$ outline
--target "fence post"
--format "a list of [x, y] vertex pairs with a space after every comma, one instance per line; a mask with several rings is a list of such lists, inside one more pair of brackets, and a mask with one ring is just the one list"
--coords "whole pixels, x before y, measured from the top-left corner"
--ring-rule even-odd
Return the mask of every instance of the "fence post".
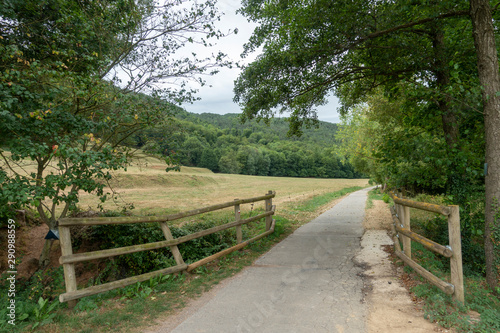
[[[242, 242], [242, 227], [243, 226], [239, 225], [235, 227], [236, 231], [237, 244], [243, 243]], [[236, 222], [241, 220], [241, 216], [240, 205], [238, 204], [234, 205], [235, 219]], [[233, 199], [236, 201], [239, 199]]]
[[[265, 200], [265, 211], [268, 212], [272, 210], [272, 198], [270, 198]], [[266, 216], [265, 220], [266, 222], [266, 231], [270, 230], [272, 222], [272, 216]], [[273, 193], [270, 189], [270, 191], [268, 191], [268, 194], [272, 194]]]
[[453, 254], [450, 259], [451, 277], [451, 282], [454, 286], [454, 293], [452, 296], [453, 300], [458, 301], [464, 303], [463, 269], [462, 264], [461, 237], [460, 229], [460, 225], [459, 206], [453, 205], [454, 206], [449, 206], [451, 211], [448, 217], [449, 241]]
[[[399, 219], [402, 223], [402, 227], [407, 229], [410, 230], [410, 212], [409, 207], [402, 205], [398, 204], [397, 207], [398, 207], [397, 212]], [[411, 259], [411, 240], [408, 236], [400, 235], [402, 236], [401, 238], [403, 247], [403, 251], [406, 256]], [[398, 197], [402, 199], [404, 199], [403, 193], [398, 191], [397, 196]]]
[[[64, 256], [71, 255], [73, 254], [71, 238], [70, 227], [58, 226], [61, 249], [61, 255]], [[64, 276], [65, 284], [67, 293], [76, 291], [77, 289], [76, 276], [73, 262], [68, 264], [63, 264]], [[68, 307], [71, 308], [75, 307], [77, 302], [76, 300], [68, 301]]]
[[[402, 214], [401, 210], [402, 206], [403, 205], [397, 204], [395, 202], [396, 212], [398, 217], [401, 222], [402, 222], [403, 217]], [[398, 193], [395, 193], [396, 197], [401, 198], [401, 196], [400, 192], [396, 192]]]
[[[181, 265], [185, 263], [180, 252], [177, 245], [175, 245], [170, 247], [170, 249], [172, 253], [177, 264], [177, 265]], [[166, 240], [170, 240], [174, 239], [168, 226], [165, 222], [161, 222], [160, 225], [163, 233]]]
[[[406, 229], [411, 230], [410, 215], [410, 207], [406, 206], [402, 206], [402, 219], [403, 227]], [[411, 238], [405, 236], [404, 238], [403, 236], [403, 244], [404, 252], [407, 257], [411, 259], [412, 255], [411, 242]]]

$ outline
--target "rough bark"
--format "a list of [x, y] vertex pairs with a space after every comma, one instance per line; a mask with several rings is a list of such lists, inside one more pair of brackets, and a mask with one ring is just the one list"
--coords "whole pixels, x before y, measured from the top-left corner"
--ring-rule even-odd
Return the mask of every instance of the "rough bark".
[[[45, 269], [50, 263], [50, 253], [52, 242], [51, 240], [45, 240], [44, 246], [40, 255], [39, 260], [39, 269]], [[49, 229], [53, 229], [55, 225], [53, 218], [49, 218], [46, 213], [43, 207], [43, 203], [40, 202], [38, 206], [37, 205], [37, 210], [43, 222], [49, 226]], [[37, 186], [41, 187], [42, 185], [43, 174], [46, 167], [47, 159], [38, 159], [37, 162]]]
[[[446, 48], [443, 31], [439, 27], [435, 27], [432, 35], [434, 55], [435, 58], [434, 63], [434, 72], [436, 76], [436, 81], [437, 87], [440, 91], [444, 91], [450, 83], [450, 76], [446, 54]], [[448, 94], [440, 93], [437, 101], [438, 107], [441, 113], [441, 115], [443, 130], [446, 142], [450, 152], [457, 146], [459, 134], [457, 119], [455, 113], [450, 106], [451, 99]]]
[[48, 267], [50, 263], [50, 257], [53, 241], [53, 240], [46, 239], [39, 260], [39, 268], [44, 269]]
[[485, 0], [470, 0], [470, 14], [473, 27], [473, 34], [477, 57], [479, 79], [483, 89], [483, 100], [486, 144], [485, 159], [487, 166], [487, 173], [485, 179], [485, 244], [486, 266], [486, 279], [489, 286], [494, 290], [499, 286], [499, 272], [496, 266], [499, 254], [495, 250], [495, 242], [500, 240], [495, 238], [493, 231], [500, 227], [500, 220], [497, 216], [499, 207], [498, 202], [500, 198], [500, 96], [496, 95], [500, 92], [500, 80], [497, 49], [495, 43], [493, 23], [489, 2]]

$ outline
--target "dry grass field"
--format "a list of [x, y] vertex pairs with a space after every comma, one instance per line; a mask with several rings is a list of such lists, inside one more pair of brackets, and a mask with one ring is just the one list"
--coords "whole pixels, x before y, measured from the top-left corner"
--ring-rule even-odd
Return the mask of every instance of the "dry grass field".
[[[126, 204], [132, 204], [136, 208], [131, 212], [135, 215], [168, 214], [203, 207], [234, 200], [264, 195], [270, 190], [277, 192], [274, 202], [279, 207], [286, 203], [292, 203], [296, 204], [320, 194], [334, 192], [348, 187], [369, 185], [366, 179], [323, 179], [280, 177], [253, 176], [230, 174], [216, 174], [207, 169], [188, 167], [182, 167], [180, 172], [173, 171], [165, 172], [166, 166], [162, 160], [137, 152], [134, 161], [126, 170], [114, 171], [111, 185], [116, 194], [117, 200], [108, 200], [102, 207], [107, 210], [119, 210]], [[81, 192], [78, 207], [82, 210], [96, 210], [100, 201], [95, 195]], [[23, 174], [28, 174], [36, 170], [35, 163], [27, 161], [23, 161], [16, 166], [17, 171]], [[58, 171], [49, 167], [48, 172]]]
[[[305, 200], [319, 194], [333, 192], [347, 187], [358, 186], [366, 186], [368, 183], [366, 179], [320, 179], [277, 177], [251, 176], [230, 174], [216, 174], [206, 169], [198, 168], [182, 167], [180, 172], [171, 171], [165, 173], [165, 164], [156, 158], [143, 156], [125, 170], [114, 173], [111, 185], [118, 194], [118, 204], [133, 203], [134, 207], [133, 214], [138, 215], [154, 214], [159, 215], [188, 210], [203, 207], [234, 200], [264, 195], [270, 190], [276, 191], [276, 197], [274, 201], [277, 205]], [[81, 193], [79, 205], [82, 210], [95, 209], [99, 202], [97, 198], [91, 194]], [[110, 200], [103, 205], [105, 209], [115, 210], [119, 208]]]

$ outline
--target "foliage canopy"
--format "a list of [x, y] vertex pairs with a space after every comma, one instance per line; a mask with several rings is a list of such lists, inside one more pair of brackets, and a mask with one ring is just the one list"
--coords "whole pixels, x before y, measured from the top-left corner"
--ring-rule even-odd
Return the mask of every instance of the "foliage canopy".
[[[479, 183], [485, 184], [485, 223], [487, 270], [490, 287], [498, 286], [498, 263], [493, 264], [495, 253], [492, 229], [499, 228], [494, 206], [500, 196], [499, 139], [500, 119], [498, 105], [500, 87], [495, 36], [498, 23], [498, 3], [483, 0], [428, 1], [424, 0], [384, 1], [281, 1], [245, 0], [241, 12], [259, 25], [246, 46], [246, 54], [262, 47], [264, 51], [256, 60], [244, 68], [235, 85], [235, 101], [242, 105], [245, 118], [269, 118], [278, 112], [291, 112], [291, 129], [295, 131], [316, 118], [314, 107], [323, 104], [328, 93], [334, 92], [342, 101], [344, 115], [352, 109], [360, 111], [359, 103], [366, 103], [375, 94], [382, 94], [390, 110], [396, 103], [397, 111], [388, 118], [384, 108], [376, 108], [355, 117], [368, 133], [381, 135], [374, 139], [358, 136], [358, 143], [380, 143], [377, 155], [370, 152], [364, 156], [377, 162], [357, 159], [358, 166], [369, 169], [394, 185], [420, 190], [442, 191], [452, 195], [454, 204], [467, 205], [469, 192]], [[436, 176], [436, 168], [442, 170], [446, 177], [427, 177], [429, 169]], [[485, 159], [488, 167], [485, 179], [480, 171]], [[405, 171], [394, 171], [395, 166], [405, 166]], [[355, 148], [350, 154], [361, 154]]]
[[2, 138], [0, 174], [1, 185], [0, 200], [3, 207], [33, 205], [50, 228], [54, 228], [58, 217], [65, 216], [78, 200], [78, 191], [94, 192], [104, 200], [108, 199], [103, 187], [111, 176], [109, 171], [127, 167], [127, 150], [120, 148], [122, 142], [140, 129], [167, 120], [172, 108], [157, 100], [161, 97], [175, 104], [192, 100], [194, 91], [186, 89], [185, 80], [192, 79], [204, 83], [197, 75], [204, 73], [214, 73], [219, 66], [228, 65], [221, 53], [205, 59], [195, 55], [177, 55], [188, 44], [209, 45], [209, 39], [224, 36], [212, 24], [220, 17], [213, 0], [200, 4], [190, 1], [119, 0], [109, 1], [44, 0], [40, 1], [8, 0], [0, 4], [0, 134]]

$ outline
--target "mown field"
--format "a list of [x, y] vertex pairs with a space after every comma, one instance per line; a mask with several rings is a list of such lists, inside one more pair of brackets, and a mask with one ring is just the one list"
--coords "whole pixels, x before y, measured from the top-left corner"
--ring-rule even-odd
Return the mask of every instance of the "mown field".
[[[111, 185], [113, 189], [117, 194], [117, 201], [109, 200], [102, 206], [108, 210], [116, 210], [125, 203], [132, 203], [136, 209], [131, 212], [135, 215], [161, 215], [203, 207], [234, 200], [258, 196], [266, 194], [269, 190], [276, 191], [276, 197], [273, 202], [279, 207], [285, 204], [296, 204], [321, 194], [333, 192], [349, 187], [368, 185], [368, 181], [364, 179], [324, 179], [252, 176], [232, 174], [213, 173], [207, 169], [198, 168], [182, 167], [180, 172], [173, 171], [165, 172], [165, 163], [155, 158], [145, 156], [135, 162], [124, 171], [115, 172]], [[81, 193], [79, 206], [81, 210], [95, 209], [100, 201], [91, 194]]]

